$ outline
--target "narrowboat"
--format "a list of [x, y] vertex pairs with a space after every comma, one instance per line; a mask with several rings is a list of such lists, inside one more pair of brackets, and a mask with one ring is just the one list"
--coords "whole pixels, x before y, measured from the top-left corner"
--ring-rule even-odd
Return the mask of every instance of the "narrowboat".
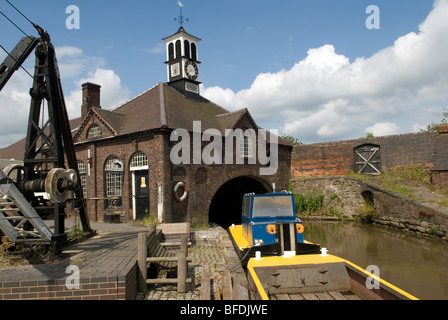
[[247, 270], [251, 296], [252, 300], [418, 300], [417, 298], [359, 267], [351, 262], [336, 256], [325, 254], [314, 254], [288, 257], [269, 257], [251, 258], [248, 263]]
[[418, 300], [416, 297], [398, 288], [347, 260], [336, 256], [327, 254], [327, 249], [309, 242], [304, 239], [305, 228], [302, 222], [296, 215], [294, 197], [292, 193], [284, 191], [260, 195], [246, 194], [243, 198], [241, 225], [232, 225], [228, 231], [236, 252], [247, 272], [251, 295], [251, 299], [272, 300]]
[[234, 248], [243, 264], [246, 265], [249, 258], [254, 257], [256, 252], [260, 252], [263, 256], [294, 255], [299, 255], [316, 253], [320, 253], [320, 246], [315, 244], [309, 243], [304, 239], [304, 227], [301, 221], [296, 215], [294, 196], [292, 193], [284, 191], [283, 192], [269, 193], [261, 195], [249, 194], [244, 195], [242, 202], [242, 210], [241, 225], [233, 225], [228, 229]]

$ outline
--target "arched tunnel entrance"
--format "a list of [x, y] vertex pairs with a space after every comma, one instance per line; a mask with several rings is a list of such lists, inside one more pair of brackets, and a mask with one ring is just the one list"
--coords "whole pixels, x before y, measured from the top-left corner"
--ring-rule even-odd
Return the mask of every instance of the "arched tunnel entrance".
[[226, 229], [233, 224], [241, 224], [242, 200], [243, 196], [248, 193], [262, 194], [269, 192], [265, 185], [256, 179], [249, 177], [240, 177], [230, 180], [220, 187], [214, 196], [210, 205], [209, 212], [209, 223], [215, 223]]

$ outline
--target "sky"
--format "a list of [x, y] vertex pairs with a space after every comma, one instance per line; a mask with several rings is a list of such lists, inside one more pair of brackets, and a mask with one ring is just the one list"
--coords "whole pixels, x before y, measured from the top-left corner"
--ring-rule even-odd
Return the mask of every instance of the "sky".
[[[376, 136], [418, 132], [429, 124], [441, 120], [443, 111], [448, 105], [448, 0], [308, 0], [246, 1], [182, 0], [184, 17], [188, 19], [184, 24], [185, 31], [203, 40], [198, 45], [199, 73], [202, 95], [232, 112], [247, 107], [259, 126], [292, 136], [306, 143], [355, 139], [372, 133]], [[56, 50], [69, 118], [80, 117], [81, 84], [88, 81], [102, 85], [101, 105], [105, 109], [112, 109], [159, 83], [167, 81], [165, 44], [162, 39], [175, 33], [180, 25], [176, 19], [181, 11], [177, 0], [130, 0], [126, 1], [84, 0], [8, 0], [31, 20], [48, 31]], [[26, 136], [32, 78], [22, 70], [18, 70], [0, 93], [0, 149]], [[10, 52], [24, 35], [0, 14], [0, 45]], [[35, 29], [4, 0], [0, 0], [0, 10], [29, 35], [37, 36]], [[67, 21], [73, 23], [72, 4], [79, 8], [79, 28], [67, 28]], [[23, 65], [30, 73], [34, 73], [34, 58], [32, 54]], [[0, 49], [0, 62], [7, 54]], [[376, 6], [376, 11], [366, 10], [372, 5]]]

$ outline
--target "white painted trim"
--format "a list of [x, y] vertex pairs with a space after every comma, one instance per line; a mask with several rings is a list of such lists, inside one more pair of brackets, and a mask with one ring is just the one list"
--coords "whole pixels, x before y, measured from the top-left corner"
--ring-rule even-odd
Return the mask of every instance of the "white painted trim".
[[135, 171], [131, 171], [132, 173], [132, 204], [133, 216], [133, 220], [136, 220], [136, 201], [135, 184]]

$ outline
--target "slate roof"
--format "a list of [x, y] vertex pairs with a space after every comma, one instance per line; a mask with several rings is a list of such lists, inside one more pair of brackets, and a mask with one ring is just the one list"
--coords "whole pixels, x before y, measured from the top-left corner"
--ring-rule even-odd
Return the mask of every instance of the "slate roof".
[[[226, 129], [235, 129], [243, 117], [248, 117], [249, 121], [258, 129], [255, 122], [247, 109], [230, 112], [224, 108], [202, 97], [195, 99], [187, 98], [174, 88], [165, 83], [160, 83], [113, 110], [107, 110], [96, 107], [92, 107], [85, 119], [77, 118], [70, 121], [70, 125], [76, 142], [76, 138], [81, 135], [84, 131], [90, 117], [95, 116], [116, 136], [131, 134], [161, 128], [175, 129], [180, 128], [193, 132], [193, 121], [201, 121], [201, 131], [212, 128], [217, 129], [224, 135]], [[14, 159], [19, 160], [23, 159], [25, 138], [6, 148], [0, 150], [0, 159]], [[279, 144], [293, 146], [288, 142], [279, 138]]]

